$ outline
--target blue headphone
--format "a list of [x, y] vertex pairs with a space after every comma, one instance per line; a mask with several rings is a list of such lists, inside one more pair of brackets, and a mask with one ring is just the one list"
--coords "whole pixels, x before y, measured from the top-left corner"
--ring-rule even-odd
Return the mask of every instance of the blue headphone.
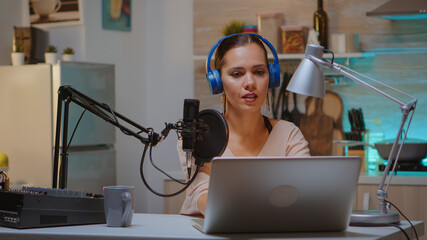
[[233, 36], [240, 34], [254, 35], [264, 42], [270, 49], [274, 56], [274, 64], [268, 64], [269, 72], [269, 88], [274, 88], [280, 86], [280, 69], [279, 60], [276, 51], [270, 42], [257, 34], [249, 33], [239, 33], [237, 34], [230, 35], [221, 39], [214, 45], [210, 51], [206, 61], [206, 78], [209, 84], [209, 87], [212, 94], [218, 94], [222, 92], [223, 88], [222, 84], [219, 70], [215, 69], [211, 70], [210, 66], [211, 58], [213, 53], [221, 42], [226, 39]]

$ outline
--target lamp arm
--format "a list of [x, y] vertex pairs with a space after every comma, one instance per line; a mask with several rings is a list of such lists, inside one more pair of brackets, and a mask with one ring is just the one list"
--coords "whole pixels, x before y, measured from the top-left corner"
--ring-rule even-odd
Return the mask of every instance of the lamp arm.
[[[405, 112], [402, 114], [402, 118], [400, 126], [392, 147], [389, 157], [389, 160], [384, 171], [386, 173], [388, 173], [390, 169], [391, 164], [395, 159], [393, 167], [392, 172], [394, 172], [397, 165], [398, 160], [403, 144], [406, 139], [408, 131], [405, 132], [398, 150], [393, 149], [397, 147], [399, 143], [399, 139], [403, 130], [405, 123], [407, 120], [409, 112]], [[382, 175], [382, 180], [378, 190], [380, 191], [384, 188], [384, 184], [386, 179], [386, 174]], [[387, 193], [389, 185], [390, 185], [391, 179], [393, 175], [389, 176], [389, 180], [385, 190], [384, 191], [385, 195]], [[408, 129], [413, 117], [414, 111], [412, 111], [412, 113], [408, 123], [407, 128]], [[396, 156], [392, 155], [392, 153], [396, 155]]]
[[[408, 113], [417, 101], [416, 98], [400, 90], [392, 87], [388, 85], [374, 79], [370, 77], [357, 72], [342, 65], [335, 63], [329, 61], [325, 59], [320, 59], [310, 55], [308, 58], [312, 61], [326, 68], [336, 71], [366, 87], [380, 94], [394, 102], [398, 104], [402, 110], [408, 109]], [[355, 76], [358, 75], [365, 78], [370, 80], [387, 88], [393, 91], [404, 95], [413, 99], [409, 103], [405, 103], [381, 90], [366, 82]]]
[[[392, 172], [394, 172], [397, 165], [403, 144], [406, 138], [418, 99], [404, 92], [371, 78], [346, 67], [336, 63], [334, 63], [323, 58], [319, 58], [309, 55], [308, 58], [312, 61], [326, 68], [336, 71], [366, 87], [398, 104], [402, 114], [402, 119], [396, 136], [391, 150], [389, 154], [388, 161], [377, 192], [377, 196], [380, 201], [380, 214], [386, 214], [387, 211], [385, 199], [387, 198], [387, 193], [393, 174], [389, 177], [385, 190], [384, 186], [393, 161], [394, 162]], [[358, 78], [361, 77], [368, 79], [393, 91], [404, 95], [412, 99], [407, 104], [368, 83]], [[399, 144], [399, 140], [406, 122], [411, 111], [413, 112], [407, 125], [407, 130], [405, 133], [400, 145]]]

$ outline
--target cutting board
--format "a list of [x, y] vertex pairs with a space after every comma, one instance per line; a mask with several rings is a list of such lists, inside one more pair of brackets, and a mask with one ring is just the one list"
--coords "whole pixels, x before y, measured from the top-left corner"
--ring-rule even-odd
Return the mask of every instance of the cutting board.
[[[343, 130], [342, 122], [343, 108], [343, 103], [341, 97], [337, 93], [330, 91], [326, 91], [325, 98], [322, 99], [323, 102], [322, 107], [322, 112], [327, 115], [333, 118], [333, 129], [332, 140], [344, 140], [345, 138]], [[306, 99], [306, 114], [312, 114], [315, 109], [315, 98], [310, 97]], [[344, 147], [333, 143], [332, 148], [330, 155], [341, 156], [345, 154]]]
[[326, 115], [323, 111], [323, 100], [319, 98], [313, 98], [313, 100], [309, 99], [308, 102], [314, 101], [314, 108], [311, 113], [307, 113], [301, 117], [300, 128], [306, 140], [308, 141], [309, 145], [310, 152], [312, 156], [326, 156], [331, 155], [332, 150], [332, 146], [333, 132], [334, 122], [333, 117]]

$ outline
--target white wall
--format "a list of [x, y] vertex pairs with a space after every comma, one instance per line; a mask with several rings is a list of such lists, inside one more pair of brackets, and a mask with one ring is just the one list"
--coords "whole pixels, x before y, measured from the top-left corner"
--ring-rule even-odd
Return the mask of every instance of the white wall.
[[[182, 118], [182, 112], [184, 99], [193, 97], [194, 69], [192, 57], [193, 57], [193, 0], [178, 1], [174, 0], [158, 1], [151, 0], [147, 2], [146, 31], [146, 38], [145, 47], [147, 54], [145, 58], [147, 70], [145, 75], [147, 79], [146, 94], [148, 105], [147, 123], [155, 129], [161, 130], [165, 127], [164, 122], [175, 123], [178, 119]], [[175, 132], [171, 131], [167, 140], [161, 143], [155, 150], [153, 158], [158, 164], [161, 169], [168, 171], [180, 171], [180, 167], [176, 151], [177, 138]], [[147, 175], [150, 181], [156, 189], [163, 192], [161, 183], [162, 183], [163, 176], [152, 170], [154, 168], [146, 168], [150, 170]], [[158, 212], [162, 207], [162, 199], [152, 194], [148, 194], [148, 210]]]
[[23, 16], [24, 16], [23, 12], [25, 12], [24, 8], [25, 2], [24, 0], [10, 1], [0, 0], [0, 65], [11, 65], [11, 59], [10, 54], [12, 50], [13, 34], [13, 26], [20, 27], [25, 26]]
[[[193, 34], [193, 0], [176, 1], [172, 0], [147, 0], [143, 1], [132, 1], [132, 32], [111, 31], [102, 29], [101, 1], [84, 1], [86, 61], [107, 62], [116, 64], [116, 110], [146, 128], [151, 127], [158, 133], [163, 129], [165, 122], [174, 123], [182, 116], [182, 105], [184, 98], [189, 98], [193, 96], [193, 63], [192, 58]], [[117, 131], [117, 176], [118, 184], [136, 185], [137, 201], [136, 212], [143, 212], [161, 213], [163, 209], [163, 199], [149, 192], [140, 179], [139, 167], [143, 146], [135, 139]], [[176, 149], [177, 135], [172, 131], [168, 138], [153, 150], [153, 158], [160, 168], [166, 171], [180, 171]], [[162, 183], [163, 177], [150, 167], [147, 153], [146, 164], [146, 177], [151, 186], [158, 191], [163, 192]]]
[[[132, 31], [128, 32], [106, 30], [102, 29], [102, 1], [83, 0], [84, 25], [77, 26], [59, 27], [48, 29], [51, 43], [58, 46], [59, 52], [63, 47], [71, 46], [77, 51], [76, 60], [81, 61], [108, 63], [116, 64], [116, 111], [122, 114], [146, 128], [152, 127], [158, 133], [163, 130], [165, 122], [176, 123], [182, 116], [183, 99], [193, 97], [193, 28], [193, 0], [132, 0]], [[117, 129], [117, 184], [136, 185], [136, 212], [162, 213], [163, 209], [163, 198], [158, 197], [148, 191], [141, 181], [139, 173], [139, 165], [143, 147], [135, 138], [126, 136]], [[16, 1], [8, 1], [0, 0], [0, 31], [2, 35], [0, 42], [0, 64], [10, 64], [10, 54], [12, 42], [13, 25], [28, 26], [28, 17], [25, 17], [26, 0]], [[153, 150], [153, 158], [159, 167], [169, 172], [179, 172], [180, 170], [176, 147], [177, 140], [175, 132], [171, 132], [168, 138]], [[159, 192], [163, 192], [162, 184], [163, 176], [159, 174], [150, 167], [147, 154], [146, 164], [146, 176], [151, 186]]]

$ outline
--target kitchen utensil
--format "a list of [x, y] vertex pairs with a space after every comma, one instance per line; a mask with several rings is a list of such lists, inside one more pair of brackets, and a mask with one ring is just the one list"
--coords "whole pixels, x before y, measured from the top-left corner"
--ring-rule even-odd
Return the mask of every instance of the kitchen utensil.
[[294, 103], [294, 107], [291, 113], [291, 119], [293, 123], [297, 126], [299, 126], [300, 125], [301, 115], [298, 109], [297, 102], [297, 95], [296, 93], [292, 93], [293, 95]]
[[288, 108], [288, 97], [289, 93], [286, 90], [286, 88], [290, 80], [290, 76], [289, 73], [285, 72], [284, 75], [283, 79], [282, 98], [282, 112], [281, 119], [288, 121], [291, 121], [291, 114]]
[[[422, 140], [416, 139], [406, 139], [403, 145], [401, 153], [399, 158], [399, 162], [416, 162], [426, 157], [427, 155], [427, 142]], [[389, 140], [382, 142], [376, 143], [375, 146], [369, 144], [362, 141], [350, 140], [335, 140], [334, 143], [345, 146], [353, 147], [354, 146], [360, 146], [362, 145], [371, 147], [378, 150], [378, 152], [381, 158], [386, 159], [388, 158], [393, 144], [393, 139]]]
[[[276, 92], [275, 90], [277, 89], [271, 89], [271, 97], [272, 95], [271, 103], [271, 107], [272, 113], [274, 118], [277, 119], [277, 113], [278, 107], [277, 109], [278, 102], [276, 102]], [[280, 92], [280, 89], [279, 90]], [[280, 97], [280, 94], [279, 95]]]
[[351, 131], [354, 131], [356, 129], [355, 126], [354, 117], [351, 111], [348, 111], [348, 117], [351, 129]]
[[304, 115], [301, 117], [300, 128], [306, 140], [308, 141], [309, 145], [310, 152], [312, 156], [326, 156], [331, 155], [332, 150], [333, 124], [333, 118], [329, 116], [322, 112], [322, 107], [323, 103], [322, 99], [314, 98], [315, 106], [313, 113], [309, 115]]
[[[409, 139], [407, 138], [403, 144], [403, 145], [399, 159], [399, 163], [408, 162], [415, 162], [420, 160], [426, 157], [427, 153], [427, 142], [422, 140], [416, 139]], [[375, 143], [375, 146], [381, 158], [386, 159], [388, 158], [394, 141], [394, 139], [390, 139], [383, 142]], [[398, 146], [400, 147], [400, 143]]]
[[[333, 135], [333, 140], [341, 140], [346, 139], [344, 135], [342, 123], [343, 107], [343, 103], [341, 97], [337, 93], [327, 90], [325, 96], [323, 99], [323, 106], [322, 111], [327, 115], [333, 118], [334, 122]], [[305, 101], [306, 101], [306, 114], [313, 114], [315, 107], [315, 98], [311, 97], [307, 97]], [[332, 150], [332, 155], [337, 156], [341, 156], [345, 155], [345, 151], [344, 147], [333, 143]]]
[[362, 130], [362, 131], [366, 130], [365, 125], [363, 113], [361, 108], [358, 109], [358, 110], [360, 121], [361, 126]]
[[353, 119], [355, 127], [355, 130], [359, 131], [363, 131], [365, 130], [364, 127], [363, 118], [361, 114], [361, 109], [353, 109], [355, 108], [351, 109], [351, 112]]
[[356, 131], [360, 131], [360, 125], [356, 110], [354, 109], [349, 110], [351, 111], [352, 116], [354, 124], [355, 130]]
[[333, 143], [336, 144], [349, 147], [366, 146], [368, 146], [375, 149], [376, 148], [375, 146], [362, 141], [352, 140], [334, 140]]

